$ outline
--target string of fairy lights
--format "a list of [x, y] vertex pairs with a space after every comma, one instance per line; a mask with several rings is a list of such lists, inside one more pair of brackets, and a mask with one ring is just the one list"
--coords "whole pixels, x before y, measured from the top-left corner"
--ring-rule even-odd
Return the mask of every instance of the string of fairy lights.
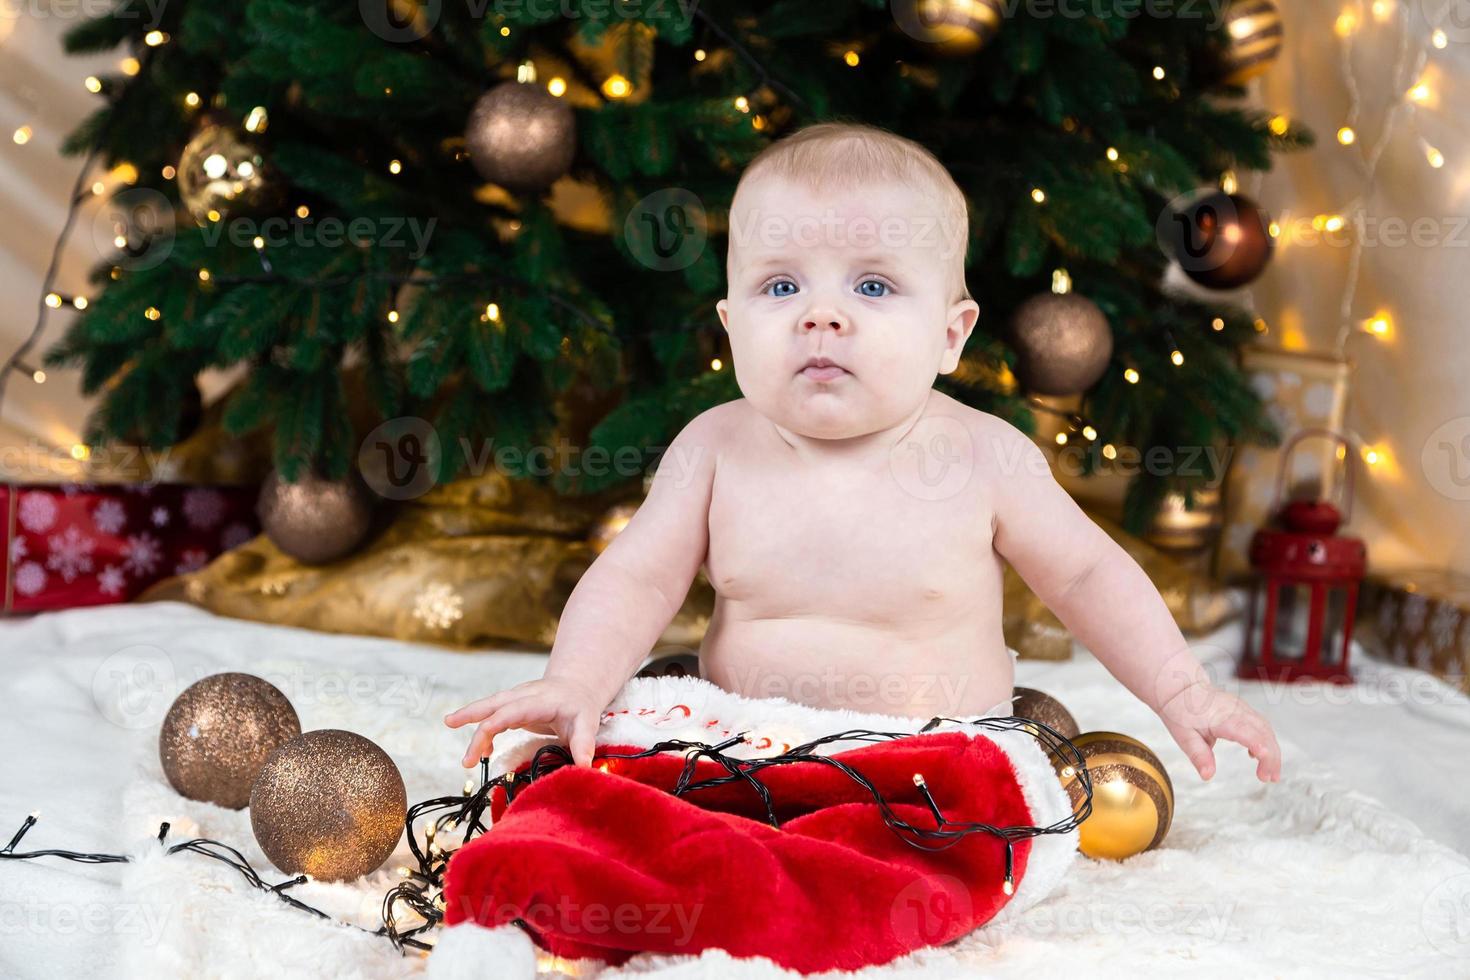
[[[961, 720], [940, 716], [931, 719], [916, 733], [852, 729], [817, 738], [777, 755], [749, 759], [732, 756], [726, 751], [749, 742], [748, 733], [739, 733], [717, 744], [667, 739], [638, 752], [599, 752], [592, 761], [599, 771], [616, 775], [621, 764], [666, 753], [681, 753], [684, 765], [668, 793], [679, 798], [732, 783], [747, 785], [760, 798], [769, 826], [780, 828], [776, 802], [759, 776], [765, 769], [795, 765], [826, 767], [843, 774], [873, 802], [883, 823], [904, 843], [918, 850], [940, 852], [976, 835], [987, 835], [1003, 846], [1002, 892], [1009, 897], [1015, 893], [1014, 847], [1019, 841], [1073, 833], [1092, 813], [1093, 787], [1085, 756], [1067, 737], [1041, 721], [1018, 717], [985, 717]], [[945, 816], [922, 772], [913, 773], [912, 786], [933, 819], [933, 826], [920, 826], [900, 816], [889, 799], [863, 772], [835, 755], [820, 755], [817, 750], [832, 743], [876, 743], [924, 736], [943, 723], [966, 725], [982, 733], [1020, 732], [1035, 738], [1054, 766], [1074, 780], [1073, 811], [1050, 824], [997, 826], [975, 821], [954, 821]], [[526, 765], [491, 779], [488, 758], [481, 758], [479, 786], [470, 778], [459, 795], [430, 798], [407, 808], [404, 833], [415, 864], [397, 867], [401, 880], [385, 893], [381, 909], [382, 925], [373, 930], [353, 923], [342, 923], [388, 939], [399, 951], [433, 949], [426, 937], [444, 921], [446, 906], [445, 887], [448, 864], [458, 849], [489, 830], [489, 814], [497, 788], [506, 807], [530, 784], [574, 762], [567, 747], [552, 742], [537, 749]], [[286, 893], [311, 879], [301, 873], [270, 885], [240, 851], [224, 843], [202, 837], [167, 846], [166, 854], [193, 853], [219, 861], [237, 870], [252, 888], [273, 894], [292, 907], [327, 920], [332, 916]], [[17, 853], [16, 848], [39, 820], [39, 812], [32, 812], [0, 852], [0, 860], [31, 860], [51, 856], [79, 863], [125, 863], [134, 859], [124, 854], [82, 852], [52, 848]], [[724, 774], [698, 778], [702, 759], [715, 764]], [[164, 846], [171, 823], [163, 822], [156, 838]]]

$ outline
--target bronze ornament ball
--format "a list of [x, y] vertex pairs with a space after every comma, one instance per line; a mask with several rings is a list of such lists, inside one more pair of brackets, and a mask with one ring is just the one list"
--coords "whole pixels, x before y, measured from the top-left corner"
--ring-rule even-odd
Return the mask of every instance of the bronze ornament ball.
[[306, 732], [279, 747], [264, 764], [250, 796], [250, 814], [253, 833], [266, 856], [280, 870], [288, 874], [305, 873], [318, 880], [349, 881], [377, 870], [393, 852], [404, 829], [407, 802], [404, 782], [393, 760], [371, 740], [346, 730], [326, 729]]
[[466, 127], [465, 138], [472, 163], [485, 179], [515, 191], [529, 192], [544, 189], [569, 171], [576, 149], [576, 125], [574, 112], [564, 99], [553, 96], [540, 84], [506, 81], [481, 96], [472, 109]]
[[1027, 392], [1046, 395], [1073, 395], [1090, 389], [1107, 369], [1113, 351], [1113, 338], [1107, 318], [1092, 300], [1073, 292], [1058, 293], [1046, 292], [1027, 299], [1016, 311], [1011, 322], [1011, 338], [1018, 355], [1016, 374]]
[[176, 180], [182, 204], [200, 227], [216, 221], [269, 210], [277, 206], [282, 198], [282, 186], [262, 151], [232, 126], [218, 123], [205, 123], [184, 147], [178, 162]]
[[1273, 0], [1236, 0], [1226, 7], [1223, 19], [1225, 46], [1221, 53], [1220, 68], [1220, 79], [1227, 84], [1240, 85], [1266, 72], [1275, 62], [1282, 48], [1284, 31], [1281, 14]]
[[375, 496], [355, 471], [342, 481], [328, 480], [309, 473], [301, 475], [295, 483], [289, 483], [273, 470], [262, 485], [257, 502], [257, 515], [267, 536], [281, 551], [305, 564], [324, 564], [346, 556], [356, 550], [371, 530], [374, 513]]
[[160, 728], [159, 749], [163, 770], [171, 786], [183, 796], [234, 809], [247, 805], [255, 779], [270, 753], [301, 733], [298, 715], [284, 694], [265, 680], [246, 673], [228, 672], [208, 676], [187, 687], [172, 703]]
[[1214, 190], [1191, 198], [1168, 214], [1169, 227], [1168, 234], [1172, 256], [1186, 275], [1200, 285], [1213, 289], [1235, 289], [1250, 283], [1264, 271], [1273, 251], [1274, 243], [1269, 231], [1269, 218], [1255, 202], [1243, 195]]
[[941, 55], [952, 58], [969, 55], [981, 50], [1000, 30], [1006, 11], [1003, 0], [895, 0], [891, 5], [895, 21], [903, 31], [920, 40], [933, 44]]
[[1016, 687], [1013, 693], [1012, 714], [1017, 717], [1035, 720], [1053, 729], [1067, 739], [1074, 739], [1079, 733], [1080, 729], [1070, 712], [1055, 698], [1041, 691], [1025, 687]]
[[[1079, 848], [1087, 857], [1121, 860], [1156, 847], [1163, 841], [1171, 824], [1174, 805], [1173, 786], [1161, 761], [1144, 743], [1117, 732], [1097, 731], [1080, 734], [1071, 741], [1085, 759], [1093, 790], [1092, 811], [1079, 827]], [[1069, 765], [1059, 765], [1059, 777], [1075, 808], [1085, 797], [1075, 772]]]

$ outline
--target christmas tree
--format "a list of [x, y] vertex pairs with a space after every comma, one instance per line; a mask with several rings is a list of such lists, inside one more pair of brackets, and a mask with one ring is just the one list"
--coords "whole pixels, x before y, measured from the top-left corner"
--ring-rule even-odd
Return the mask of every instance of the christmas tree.
[[[431, 419], [443, 448], [438, 479], [453, 478], [483, 441], [526, 450], [564, 436], [605, 449], [663, 446], [698, 411], [739, 396], [713, 304], [722, 297], [727, 209], [742, 165], [770, 140], [807, 123], [839, 118], [879, 125], [924, 143], [948, 166], [970, 201], [968, 283], [983, 312], [959, 370], [937, 380], [939, 390], [1033, 431], [1036, 390], [1065, 395], [1067, 364], [1046, 364], [1050, 351], [1017, 349], [1024, 321], [1044, 340], [1061, 320], [1098, 311], [1107, 319], [1098, 369], [1071, 380], [1082, 400], [1068, 418], [1086, 470], [1107, 466], [1119, 447], [1198, 447], [1274, 436], [1238, 364], [1238, 348], [1257, 334], [1252, 313], [1162, 288], [1170, 259], [1156, 231], [1170, 200], [1236, 171], [1269, 168], [1271, 152], [1306, 143], [1308, 134], [1241, 105], [1239, 76], [1228, 73], [1244, 32], [1222, 30], [1206, 6], [1145, 10], [1122, 1], [1087, 7], [865, 0], [710, 2], [570, 0], [489, 4], [256, 0], [210, 3], [168, 3], [156, 23], [120, 13], [80, 24], [67, 38], [71, 52], [131, 49], [122, 74], [88, 81], [106, 102], [70, 137], [65, 151], [135, 168], [113, 255], [92, 274], [100, 289], [46, 361], [81, 365], [83, 391], [103, 393], [86, 438], [173, 443], [199, 371], [245, 364], [249, 374], [230, 395], [223, 421], [236, 434], [268, 426], [281, 474], [345, 475], [357, 449], [344, 377], [359, 371], [377, 416]], [[1131, 484], [1125, 513], [1138, 529], [1166, 490], [1217, 477], [1207, 467], [1190, 478], [1146, 468]], [[628, 477], [612, 470], [544, 473], [514, 472], [580, 494]], [[1079, 306], [1048, 307], [1054, 282]]]

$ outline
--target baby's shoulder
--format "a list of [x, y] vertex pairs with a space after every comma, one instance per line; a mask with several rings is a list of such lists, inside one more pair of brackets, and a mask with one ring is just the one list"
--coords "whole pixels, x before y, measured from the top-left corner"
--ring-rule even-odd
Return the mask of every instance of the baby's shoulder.
[[1009, 474], [1014, 475], [1020, 468], [1047, 468], [1044, 453], [1026, 433], [1004, 418], [975, 408], [937, 391], [933, 408], [935, 413], [959, 421], [968, 434], [976, 473], [983, 477], [1003, 477]]

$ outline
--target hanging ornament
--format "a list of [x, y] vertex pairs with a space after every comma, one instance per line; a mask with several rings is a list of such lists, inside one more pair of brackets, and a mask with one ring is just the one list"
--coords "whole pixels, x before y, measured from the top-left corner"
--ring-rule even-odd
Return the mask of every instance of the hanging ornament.
[[1283, 45], [1283, 24], [1280, 12], [1272, 0], [1236, 0], [1227, 6], [1224, 16], [1224, 47], [1220, 54], [1219, 73], [1222, 82], [1233, 85], [1242, 85], [1249, 80], [1262, 74], [1273, 65]]
[[1111, 358], [1113, 343], [1111, 330], [1105, 315], [1090, 299], [1072, 292], [1070, 278], [1063, 269], [1054, 271], [1052, 292], [1040, 294], [1022, 303], [1012, 318], [1011, 341], [1019, 356], [1016, 373], [1026, 391], [1046, 395], [1070, 395], [1086, 391], [1102, 376]]
[[[1174, 801], [1173, 786], [1161, 761], [1146, 745], [1135, 739], [1115, 732], [1097, 731], [1080, 734], [1070, 740], [1085, 758], [1093, 792], [1091, 815], [1079, 827], [1079, 849], [1089, 857], [1121, 860], [1160, 845], [1171, 824]], [[1060, 765], [1059, 776], [1075, 807], [1085, 796], [1077, 774], [1070, 766]], [[1054, 765], [1062, 761], [1054, 756]]]
[[158, 743], [162, 767], [170, 784], [183, 796], [238, 810], [249, 802], [252, 787], [269, 754], [301, 732], [297, 713], [283, 693], [265, 680], [247, 673], [227, 672], [204, 677], [184, 690], [171, 705], [161, 727]]
[[906, 34], [934, 46], [941, 55], [955, 57], [970, 55], [984, 47], [1000, 29], [1006, 10], [1003, 0], [894, 0], [891, 6], [895, 21]]
[[272, 471], [262, 485], [257, 504], [257, 515], [267, 536], [281, 551], [305, 564], [322, 564], [334, 561], [351, 553], [362, 543], [371, 529], [375, 502], [373, 494], [355, 471], [342, 481], [327, 480], [312, 474], [302, 475], [295, 484], [284, 481], [277, 471]]
[[1015, 687], [1013, 696], [1011, 713], [1017, 717], [1035, 720], [1049, 727], [1069, 739], [1075, 738], [1080, 731], [1071, 713], [1056, 699], [1038, 690], [1025, 687]]
[[1183, 492], [1171, 491], [1166, 493], [1145, 534], [1145, 539], [1157, 547], [1179, 557], [1194, 557], [1210, 548], [1221, 529], [1223, 520], [1219, 487], [1205, 487], [1193, 491], [1193, 508], [1188, 508]]
[[481, 96], [471, 111], [465, 133], [465, 139], [472, 163], [485, 179], [516, 191], [531, 192], [543, 189], [568, 172], [576, 150], [575, 113], [565, 101], [554, 96], [534, 80], [535, 73], [527, 65], [522, 67], [518, 81], [506, 81]]
[[1269, 218], [1252, 200], [1242, 195], [1213, 190], [1188, 199], [1168, 213], [1166, 238], [1171, 254], [1184, 273], [1201, 286], [1214, 289], [1234, 289], [1251, 282], [1263, 271], [1272, 253], [1273, 241], [1269, 232]]
[[231, 217], [267, 211], [277, 206], [283, 195], [280, 181], [266, 160], [262, 151], [232, 126], [215, 122], [204, 124], [189, 141], [180, 155], [176, 177], [181, 203], [200, 226]]
[[249, 799], [252, 830], [263, 852], [278, 869], [288, 874], [305, 873], [316, 879], [350, 881], [375, 871], [392, 853], [405, 827], [406, 790], [399, 770], [390, 757], [371, 740], [344, 730], [327, 729], [307, 732], [285, 743], [267, 759], [257, 779]]

